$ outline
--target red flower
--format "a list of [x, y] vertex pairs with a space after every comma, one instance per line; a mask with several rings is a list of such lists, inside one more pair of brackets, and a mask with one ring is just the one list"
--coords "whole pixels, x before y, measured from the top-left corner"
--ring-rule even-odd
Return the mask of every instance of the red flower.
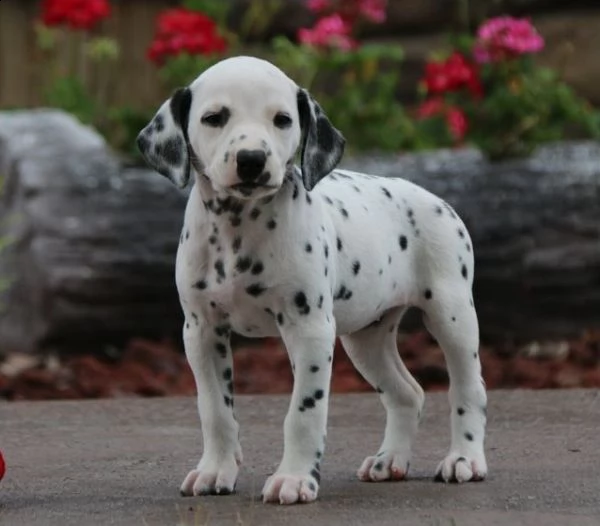
[[110, 6], [107, 0], [43, 0], [42, 7], [42, 21], [45, 26], [60, 26], [65, 25], [75, 29], [79, 29], [90, 30], [101, 20], [110, 16]]
[[446, 105], [442, 98], [438, 97], [427, 100], [421, 104], [417, 110], [417, 116], [421, 119], [425, 119], [440, 116], [444, 118], [450, 132], [456, 143], [462, 142], [468, 130], [468, 122], [464, 113], [460, 108], [450, 105]]
[[158, 17], [156, 35], [148, 51], [148, 58], [158, 64], [162, 64], [167, 57], [185, 53], [193, 55], [206, 55], [225, 52], [227, 45], [225, 39], [219, 35], [216, 23], [211, 19], [202, 13], [184, 8], [175, 8], [166, 11]]
[[465, 88], [475, 97], [481, 97], [483, 92], [477, 69], [475, 65], [467, 61], [463, 55], [455, 51], [447, 60], [440, 62], [430, 62], [426, 64], [424, 82], [428, 92], [433, 95], [442, 94], [448, 92], [459, 91]]

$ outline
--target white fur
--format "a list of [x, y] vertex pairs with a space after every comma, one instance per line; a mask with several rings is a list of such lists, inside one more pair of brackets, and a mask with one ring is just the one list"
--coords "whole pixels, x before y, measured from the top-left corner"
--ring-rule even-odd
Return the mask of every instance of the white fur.
[[[183, 494], [229, 493], [234, 489], [242, 457], [233, 405], [230, 330], [249, 337], [282, 337], [288, 351], [296, 379], [284, 427], [284, 455], [276, 472], [268, 479], [263, 490], [264, 500], [286, 504], [316, 500], [320, 478], [320, 461], [325, 445], [328, 400], [334, 339], [338, 335], [355, 366], [379, 392], [388, 416], [380, 451], [366, 458], [358, 472], [360, 479], [374, 481], [405, 478], [424, 400], [423, 391], [404, 365], [397, 351], [396, 330], [403, 314], [410, 305], [423, 309], [425, 323], [445, 352], [450, 377], [451, 449], [438, 468], [438, 476], [446, 481], [482, 480], [487, 472], [484, 450], [486, 392], [480, 374], [478, 326], [471, 294], [473, 275], [473, 252], [466, 228], [453, 210], [439, 198], [409, 182], [336, 169], [309, 192], [302, 182], [320, 145], [308, 144], [301, 171], [289, 163], [308, 131], [299, 128], [298, 87], [272, 64], [248, 57], [239, 57], [216, 64], [191, 84], [188, 134], [196, 181], [188, 202], [177, 258], [176, 281], [185, 317], [184, 338], [186, 353], [196, 380], [205, 451], [197, 467], [188, 474], [181, 488]], [[244, 148], [271, 151], [264, 169], [270, 172], [269, 188], [260, 187], [247, 196], [237, 192], [236, 154]], [[226, 106], [232, 114], [224, 128], [203, 125], [202, 116]], [[275, 113], [286, 112], [294, 124], [285, 130], [272, 126]], [[150, 144], [174, 132], [168, 129], [144, 134]], [[320, 108], [311, 102], [312, 120], [319, 118]], [[158, 113], [169, 112], [167, 103]]]

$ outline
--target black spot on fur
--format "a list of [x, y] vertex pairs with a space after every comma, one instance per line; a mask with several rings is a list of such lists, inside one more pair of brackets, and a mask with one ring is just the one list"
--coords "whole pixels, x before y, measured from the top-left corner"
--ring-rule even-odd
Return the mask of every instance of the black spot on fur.
[[224, 265], [222, 260], [217, 260], [215, 263], [214, 267], [217, 273], [220, 278], [225, 279], [226, 275], [225, 274]]
[[236, 270], [241, 273], [246, 272], [251, 267], [252, 263], [252, 262], [251, 258], [246, 256], [247, 257], [240, 257], [237, 259], [236, 266]]
[[346, 219], [349, 217], [348, 211], [344, 208], [340, 208], [340, 212], [342, 216]]
[[319, 389], [315, 391], [314, 396], [315, 399], [318, 400], [322, 399], [324, 396], [324, 391], [320, 389]]
[[235, 237], [233, 242], [232, 245], [232, 249], [234, 253], [237, 253], [239, 250], [241, 246], [241, 237], [237, 236], [238, 237]]
[[352, 291], [348, 290], [345, 285], [342, 284], [338, 290], [338, 291], [334, 297], [334, 300], [349, 300], [352, 296], [353, 295]]
[[227, 355], [227, 349], [226, 345], [218, 341], [215, 345], [215, 350], [217, 351], [221, 358], [225, 358]]
[[317, 365], [312, 365], [310, 368], [310, 372], [313, 373], [315, 373], [319, 371], [320, 369], [321, 368]]
[[457, 410], [458, 415], [461, 416], [465, 414], [465, 410], [461, 407], [460, 406]]
[[261, 214], [261, 210], [257, 208], [254, 208], [251, 210], [249, 215], [252, 220], [256, 220], [260, 215]]
[[228, 368], [224, 370], [223, 375], [223, 379], [227, 381], [231, 380], [232, 378], [232, 369], [230, 368]]
[[424, 298], [428, 300], [432, 298], [432, 291], [430, 289], [426, 289], [424, 293]]
[[402, 235], [399, 238], [399, 243], [400, 247], [402, 250], [406, 250], [408, 242], [406, 236]]
[[281, 312], [277, 314], [276, 318], [277, 322], [279, 325], [283, 325], [284, 321], [283, 315]]
[[320, 472], [315, 469], [314, 469], [312, 471], [311, 469], [310, 475], [318, 482], [316, 483], [320, 483], [321, 477]]
[[374, 470], [379, 471], [381, 471], [383, 468], [383, 463], [384, 462], [380, 461], [373, 466]]
[[458, 230], [458, 234], [461, 239], [464, 239], [465, 235], [463, 230], [460, 227]]
[[312, 203], [312, 199], [308, 193], [305, 194], [307, 204], [311, 205]]
[[267, 223], [266, 225], [269, 230], [273, 230], [276, 228], [277, 224], [275, 220], [274, 219], [270, 219]]
[[305, 245], [305, 250], [307, 253], [311, 253], [312, 251], [312, 246], [311, 244], [307, 242]]
[[251, 273], [254, 275], [258, 275], [263, 272], [264, 268], [263, 263], [259, 261], [252, 266]]
[[474, 439], [473, 434], [468, 432], [463, 436], [469, 441], [473, 441]]
[[322, 307], [324, 298], [323, 295], [320, 295], [319, 298], [317, 305], [317, 306], [320, 310]]
[[300, 314], [305, 315], [309, 314], [310, 310], [310, 307], [307, 302], [307, 298], [304, 292], [300, 291], [295, 294], [294, 298], [294, 302], [300, 313]]
[[392, 196], [388, 189], [384, 187], [381, 187], [381, 189], [384, 194], [387, 198], [392, 199]]
[[294, 183], [294, 187], [292, 197], [294, 200], [298, 198], [299, 192], [299, 188], [297, 183]]
[[302, 405], [305, 409], [308, 408], [314, 408], [316, 404], [315, 399], [311, 397], [305, 397], [303, 400]]
[[229, 396], [225, 395], [224, 396], [224, 400], [225, 404], [227, 407], [232, 407], [233, 409], [234, 403], [233, 398]]
[[337, 250], [340, 251], [341, 251], [343, 247], [341, 239], [338, 236], [337, 239]]
[[465, 264], [463, 264], [461, 268], [461, 274], [464, 279], [467, 279], [468, 277], [468, 273], [467, 268]]
[[255, 297], [259, 296], [264, 293], [267, 289], [260, 283], [254, 283], [246, 287], [246, 292], [250, 295]]
[[359, 261], [357, 260], [353, 262], [352, 266], [352, 270], [354, 275], [358, 275], [359, 271], [360, 271], [361, 265]]
[[194, 288], [196, 288], [202, 290], [206, 289], [207, 285], [207, 284], [205, 280], [199, 280], [194, 284]]

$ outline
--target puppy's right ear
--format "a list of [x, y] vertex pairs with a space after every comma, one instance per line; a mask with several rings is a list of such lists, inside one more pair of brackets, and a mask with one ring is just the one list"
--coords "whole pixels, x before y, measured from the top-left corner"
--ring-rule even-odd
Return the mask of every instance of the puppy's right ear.
[[137, 145], [144, 158], [153, 169], [167, 177], [180, 188], [185, 187], [189, 180], [190, 174], [190, 157], [188, 131], [189, 113], [192, 100], [191, 90], [187, 88], [180, 88], [174, 92], [173, 96], [163, 104], [150, 122], [140, 133], [137, 138]]

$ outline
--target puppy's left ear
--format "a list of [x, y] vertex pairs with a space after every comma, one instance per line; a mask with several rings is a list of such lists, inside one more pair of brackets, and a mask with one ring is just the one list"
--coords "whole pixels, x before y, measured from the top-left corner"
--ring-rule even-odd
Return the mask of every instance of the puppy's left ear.
[[168, 178], [180, 188], [185, 187], [189, 180], [190, 174], [190, 157], [188, 131], [189, 113], [192, 100], [190, 88], [180, 88], [174, 92], [173, 96], [163, 104], [150, 122], [140, 133], [137, 138], [137, 145], [144, 158], [152, 168]]
[[341, 159], [344, 151], [345, 140], [340, 131], [333, 126], [319, 105], [306, 90], [299, 88], [297, 95], [298, 109], [302, 134], [301, 145], [301, 167], [303, 182], [306, 189], [310, 191], [318, 182], [335, 168]]

